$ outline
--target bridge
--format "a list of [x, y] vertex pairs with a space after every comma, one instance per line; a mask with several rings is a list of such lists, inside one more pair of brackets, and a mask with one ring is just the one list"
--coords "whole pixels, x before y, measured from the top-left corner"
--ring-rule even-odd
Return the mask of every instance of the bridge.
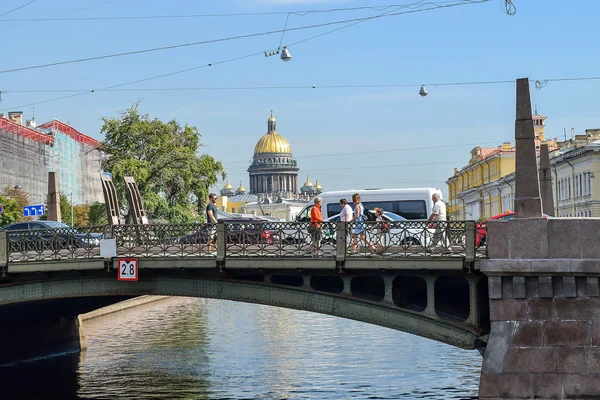
[[[217, 225], [115, 225], [78, 231], [29, 231], [0, 233], [0, 336], [5, 345], [0, 356], [0, 364], [57, 352], [81, 350], [78, 314], [124, 299], [145, 294], [206, 297], [279, 306], [354, 319], [407, 332], [467, 349], [478, 349], [484, 353], [479, 392], [479, 399], [563, 399], [600, 398], [600, 219], [542, 219], [542, 209], [553, 202], [546, 145], [541, 144], [539, 173], [538, 169], [528, 79], [517, 79], [515, 220], [488, 222], [485, 245], [480, 247], [482, 226], [472, 221], [450, 221], [431, 226], [422, 221], [392, 222], [389, 232], [382, 233], [375, 224], [366, 224], [367, 236], [379, 245], [376, 250], [348, 245], [353, 224], [323, 224], [324, 243], [318, 252], [309, 252], [311, 246], [307, 223], [221, 223]], [[139, 264], [138, 281], [118, 281], [119, 263], [134, 258]], [[109, 221], [120, 221], [116, 201], [109, 212]], [[216, 233], [216, 250], [210, 243]], [[138, 201], [138, 216], [144, 216]]]
[[[473, 221], [440, 222], [435, 228], [423, 221], [392, 222], [388, 232], [379, 232], [376, 223], [362, 223], [377, 246], [375, 253], [362, 245], [353, 252], [349, 234], [356, 224], [322, 224], [325, 239], [318, 255], [310, 252], [311, 242], [307, 223], [267, 222], [165, 225], [112, 225], [94, 228], [34, 230], [0, 232], [0, 259], [2, 266], [2, 282], [0, 286], [0, 316], [6, 324], [2, 335], [12, 338], [14, 347], [0, 356], [1, 363], [60, 351], [61, 345], [68, 350], [77, 352], [79, 335], [77, 314], [131, 297], [148, 294], [213, 298], [247, 302], [304, 310], [354, 319], [411, 333], [467, 349], [478, 348], [483, 351], [489, 329], [486, 280], [479, 270], [480, 260], [486, 256], [486, 247], [475, 247], [476, 225]], [[118, 281], [119, 259], [136, 259], [139, 267], [138, 281]], [[216, 231], [216, 251], [208, 241]], [[38, 328], [33, 336], [29, 333], [34, 322]], [[441, 240], [436, 245], [433, 238], [440, 234]], [[43, 313], [53, 310], [49, 318]]]

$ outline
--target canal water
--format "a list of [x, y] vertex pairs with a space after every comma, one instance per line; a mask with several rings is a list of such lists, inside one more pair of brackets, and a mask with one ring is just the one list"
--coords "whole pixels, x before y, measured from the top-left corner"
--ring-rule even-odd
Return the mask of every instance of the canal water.
[[19, 364], [9, 368], [0, 368], [0, 399], [303, 399], [476, 399], [482, 358], [477, 351], [467, 351], [389, 329], [349, 320], [306, 312], [219, 300], [171, 298], [87, 321], [84, 326], [87, 348], [84, 353]]

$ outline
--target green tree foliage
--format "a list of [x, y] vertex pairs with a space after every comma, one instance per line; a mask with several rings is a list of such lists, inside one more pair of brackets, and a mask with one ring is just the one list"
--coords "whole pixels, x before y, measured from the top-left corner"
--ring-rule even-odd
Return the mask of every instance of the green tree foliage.
[[22, 209], [19, 205], [17, 200], [12, 197], [8, 198], [4, 195], [0, 195], [0, 203], [3, 207], [3, 212], [0, 216], [0, 226], [11, 224], [17, 222], [23, 218]]
[[4, 210], [2, 215], [0, 215], [0, 226], [2, 226], [13, 223], [32, 219], [33, 218], [23, 216], [23, 207], [30, 204], [29, 196], [28, 193], [21, 189], [16, 189], [7, 185], [2, 191], [0, 195], [0, 204], [2, 204]]
[[[61, 222], [66, 223], [64, 224], [72, 225], [72, 214], [71, 203], [69, 199], [69, 195], [60, 192], [60, 206]], [[73, 224], [75, 223], [74, 216], [73, 217]]]
[[121, 205], [126, 205], [126, 195], [124, 183], [124, 176], [132, 176], [138, 185], [148, 215], [154, 220], [167, 220], [171, 222], [185, 222], [199, 219], [203, 215], [202, 210], [205, 204], [209, 188], [216, 183], [219, 175], [224, 176], [222, 163], [215, 160], [210, 156], [198, 154], [201, 136], [195, 127], [186, 125], [182, 127], [176, 120], [164, 122], [139, 113], [137, 104], [120, 114], [120, 118], [109, 119], [105, 118], [101, 132], [105, 134], [105, 139], [100, 148], [106, 155], [103, 161], [103, 170], [111, 172]]
[[89, 226], [97, 226], [104, 225], [108, 224], [106, 209], [105, 204], [97, 202], [90, 206], [88, 214], [88, 222]]

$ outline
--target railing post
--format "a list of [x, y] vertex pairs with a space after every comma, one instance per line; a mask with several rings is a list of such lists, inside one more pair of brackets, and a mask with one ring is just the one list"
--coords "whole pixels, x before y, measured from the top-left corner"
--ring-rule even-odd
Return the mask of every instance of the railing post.
[[224, 222], [218, 222], [217, 225], [217, 262], [221, 262], [225, 260], [226, 244], [226, 233], [225, 226]]
[[8, 231], [0, 231], [0, 270], [2, 276], [6, 275], [9, 257], [9, 250]]
[[476, 224], [475, 221], [465, 221], [465, 261], [471, 262], [475, 260], [476, 245], [475, 247], [475, 228]]
[[339, 221], [336, 226], [336, 262], [344, 262], [346, 257], [347, 227], [347, 222]]

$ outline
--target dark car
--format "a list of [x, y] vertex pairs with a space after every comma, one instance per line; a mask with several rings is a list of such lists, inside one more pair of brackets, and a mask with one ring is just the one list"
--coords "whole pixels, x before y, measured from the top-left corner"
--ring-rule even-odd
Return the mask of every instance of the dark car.
[[[234, 217], [225, 219], [218, 219], [225, 224], [227, 243], [234, 244], [272, 244], [278, 241], [278, 236], [276, 232], [269, 228], [269, 220], [260, 218], [246, 217]], [[185, 244], [195, 244], [208, 243], [208, 238], [216, 238], [216, 226], [208, 224], [200, 227], [197, 231], [184, 236], [179, 239], [179, 242]]]
[[58, 250], [64, 248], [87, 248], [99, 246], [104, 234], [96, 233], [83, 233], [72, 227], [61, 222], [53, 221], [26, 221], [3, 226], [0, 231], [8, 231], [8, 238], [11, 244], [12, 251], [43, 250]]

